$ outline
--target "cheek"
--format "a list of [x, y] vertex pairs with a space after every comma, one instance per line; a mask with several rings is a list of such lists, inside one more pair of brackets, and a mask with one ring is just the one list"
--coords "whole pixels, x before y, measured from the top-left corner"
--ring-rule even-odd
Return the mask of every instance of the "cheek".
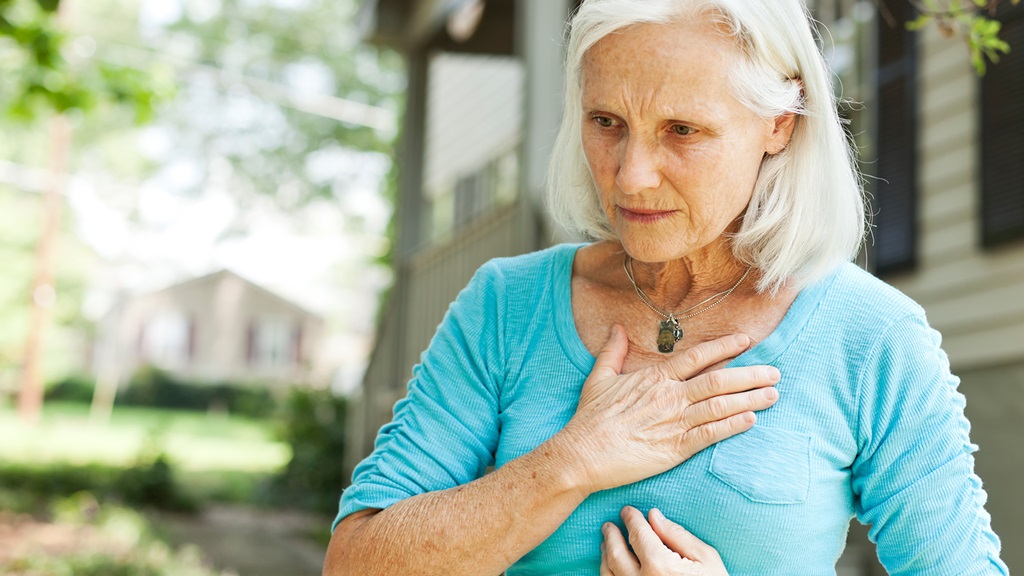
[[614, 199], [616, 187], [615, 180], [618, 168], [618, 164], [612, 151], [603, 146], [589, 145], [585, 143], [583, 148], [591, 178], [597, 191], [600, 202], [607, 212], [610, 206], [614, 207]]
[[602, 178], [607, 178], [614, 175], [615, 165], [614, 158], [610, 150], [604, 145], [600, 143], [592, 141], [588, 142], [585, 140], [583, 146], [583, 151], [592, 177], [597, 181]]

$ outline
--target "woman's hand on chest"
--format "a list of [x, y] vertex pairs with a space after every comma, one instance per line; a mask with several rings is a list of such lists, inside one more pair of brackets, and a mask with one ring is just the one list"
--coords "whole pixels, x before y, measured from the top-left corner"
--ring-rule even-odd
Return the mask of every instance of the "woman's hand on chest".
[[765, 366], [721, 369], [702, 373], [707, 367], [736, 356], [747, 349], [750, 340], [745, 336], [729, 336], [700, 344], [667, 361], [627, 374], [620, 372], [629, 347], [624, 330], [615, 325], [584, 386], [575, 414], [565, 428], [548, 441], [561, 443], [574, 458], [569, 465], [576, 483], [587, 493], [629, 484], [661, 473], [674, 467], [708, 446], [749, 429], [755, 422], [754, 412], [772, 406], [779, 397], [773, 386], [780, 378], [777, 368]]

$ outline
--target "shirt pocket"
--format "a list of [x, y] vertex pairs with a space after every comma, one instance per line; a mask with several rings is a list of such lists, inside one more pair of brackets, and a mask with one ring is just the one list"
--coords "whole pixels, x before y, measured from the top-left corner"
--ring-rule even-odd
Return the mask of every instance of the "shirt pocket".
[[749, 430], [718, 443], [713, 448], [709, 473], [753, 502], [768, 504], [799, 504], [806, 501], [810, 482], [810, 435], [755, 425]]

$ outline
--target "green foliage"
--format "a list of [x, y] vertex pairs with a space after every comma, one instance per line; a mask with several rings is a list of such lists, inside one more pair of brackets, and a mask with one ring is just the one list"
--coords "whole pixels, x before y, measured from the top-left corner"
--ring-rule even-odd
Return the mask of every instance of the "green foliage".
[[99, 102], [108, 101], [128, 106], [135, 111], [136, 120], [141, 123], [152, 118], [157, 103], [171, 95], [174, 86], [160, 80], [164, 77], [149, 70], [137, 70], [85, 58], [71, 59], [67, 57], [69, 36], [62, 30], [58, 17], [59, 0], [1, 0], [0, 5], [0, 73], [6, 80], [0, 87], [0, 104], [9, 116], [23, 120], [32, 120], [49, 111], [64, 113], [76, 109], [86, 111], [93, 109]]
[[999, 37], [1001, 22], [994, 18], [1001, 4], [1018, 5], [1021, 0], [971, 0], [966, 5], [960, 0], [949, 0], [947, 5], [941, 7], [938, 0], [922, 0], [918, 2], [912, 1], [920, 13], [917, 18], [907, 23], [907, 29], [914, 31], [920, 30], [934, 23], [945, 34], [949, 36], [960, 34], [967, 41], [971, 55], [971, 61], [979, 75], [985, 75], [987, 62], [998, 63], [1000, 54], [1009, 53], [1010, 45]]
[[[396, 52], [360, 43], [354, 23], [356, 0], [311, 0], [301, 3], [251, 2], [243, 0], [223, 0], [201, 10], [184, 10], [180, 19], [154, 31], [150, 44], [190, 44], [188, 62], [182, 67], [182, 95], [163, 117], [178, 139], [191, 145], [176, 151], [179, 159], [186, 159], [205, 170], [211, 169], [210, 157], [225, 159], [233, 168], [228, 188], [241, 198], [243, 207], [255, 201], [254, 196], [269, 197], [285, 210], [297, 210], [318, 199], [337, 200], [356, 179], [361, 156], [392, 153], [395, 133], [389, 130], [343, 121], [325, 111], [307, 108], [301, 104], [325, 97], [392, 111], [400, 109], [404, 80], [402, 59]], [[351, 156], [335, 162], [353, 174], [325, 178], [309, 168], [312, 154], [343, 152]]]
[[186, 511], [193, 512], [199, 510], [199, 503], [184, 491], [176, 480], [175, 475], [166, 455], [152, 446], [140, 457], [138, 462], [118, 476], [113, 488], [122, 500], [128, 504], [166, 510]]
[[119, 405], [132, 406], [145, 406], [181, 410], [218, 410], [254, 418], [264, 418], [273, 414], [276, 408], [277, 402], [270, 390], [257, 384], [250, 385], [222, 383], [215, 384], [182, 380], [163, 370], [149, 365], [139, 369], [132, 377], [123, 391], [119, 392], [115, 402]]
[[281, 438], [291, 446], [293, 456], [285, 469], [275, 482], [281, 503], [298, 506], [331, 515], [336, 512], [338, 498], [343, 487], [348, 483], [342, 465], [345, 441], [346, 400], [325, 390], [295, 389], [288, 399], [282, 425]]
[[138, 511], [99, 501], [90, 492], [79, 492], [56, 500], [49, 507], [50, 516], [54, 518], [50, 532], [72, 531], [80, 535], [89, 534], [89, 546], [79, 545], [75, 549], [61, 553], [33, 554], [21, 556], [0, 564], [0, 573], [7, 574], [62, 576], [215, 576], [219, 574], [206, 566], [198, 549], [190, 546], [175, 550], [159, 539], [151, 524]]
[[93, 494], [102, 502], [120, 503], [125, 505], [183, 512], [193, 512], [199, 509], [199, 501], [180, 484], [166, 457], [162, 452], [151, 455], [148, 451], [143, 453], [135, 464], [127, 468], [92, 465], [83, 466], [61, 465], [43, 467], [5, 464], [0, 469], [0, 509], [38, 514], [45, 513], [50, 502], [85, 490]]
[[52, 401], [75, 402], [80, 403], [91, 403], [95, 387], [95, 380], [89, 376], [81, 375], [69, 375], [50, 384], [47, 388], [45, 394], [45, 399], [47, 402]]

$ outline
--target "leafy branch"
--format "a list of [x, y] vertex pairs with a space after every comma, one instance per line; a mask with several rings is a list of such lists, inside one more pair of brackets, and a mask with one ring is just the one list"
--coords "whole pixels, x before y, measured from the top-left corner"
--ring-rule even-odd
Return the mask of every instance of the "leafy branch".
[[89, 110], [103, 101], [126, 105], [134, 110], [136, 121], [142, 123], [152, 118], [156, 106], [173, 92], [171, 81], [161, 81], [162, 75], [118, 66], [90, 59], [87, 45], [78, 47], [83, 54], [76, 55], [71, 40], [61, 27], [59, 13], [61, 0], [0, 0], [0, 75], [5, 79], [0, 88], [0, 108], [11, 117], [30, 120], [46, 112], [64, 113], [74, 109]]
[[979, 75], [985, 75], [987, 62], [998, 63], [1000, 54], [1009, 53], [1010, 45], [1000, 38], [1001, 22], [995, 18], [998, 7], [1008, 2], [1013, 5], [1019, 5], [1022, 0], [949, 0], [944, 6], [940, 6], [939, 0], [909, 0], [918, 13], [917, 17], [906, 24], [907, 29], [913, 31], [920, 30], [934, 23], [942, 33], [948, 37], [960, 35], [967, 41], [971, 56], [971, 61]]

